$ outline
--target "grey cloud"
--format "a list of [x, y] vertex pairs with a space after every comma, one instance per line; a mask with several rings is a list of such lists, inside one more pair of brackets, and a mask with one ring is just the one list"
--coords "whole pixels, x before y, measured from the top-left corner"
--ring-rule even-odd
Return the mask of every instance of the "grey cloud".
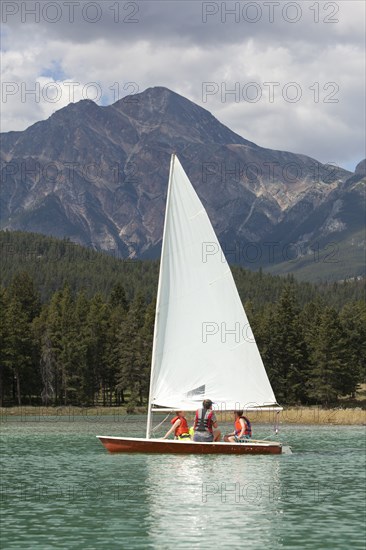
[[[344, 26], [345, 15], [351, 10], [355, 2], [316, 2], [305, 0], [299, 2], [279, 1], [252, 1], [202, 2], [195, 0], [168, 0], [164, 1], [148, 0], [119, 1], [107, 0], [92, 2], [88, 0], [48, 2], [39, 2], [39, 22], [35, 25], [34, 16], [28, 11], [34, 9], [36, 2], [30, 1], [18, 3], [4, 0], [3, 5], [3, 21], [12, 28], [32, 29], [33, 33], [44, 32], [54, 39], [62, 39], [77, 43], [90, 42], [102, 38], [114, 42], [123, 43], [132, 40], [147, 40], [156, 43], [194, 44], [209, 47], [218, 43], [223, 46], [256, 38], [266, 44], [300, 45], [302, 41], [323, 44], [334, 41], [338, 43], [359, 43], [363, 40], [362, 29], [357, 32]], [[8, 13], [12, 4], [18, 6], [15, 14]], [[319, 14], [313, 6], [318, 4]], [[58, 4], [58, 10], [51, 7]]]

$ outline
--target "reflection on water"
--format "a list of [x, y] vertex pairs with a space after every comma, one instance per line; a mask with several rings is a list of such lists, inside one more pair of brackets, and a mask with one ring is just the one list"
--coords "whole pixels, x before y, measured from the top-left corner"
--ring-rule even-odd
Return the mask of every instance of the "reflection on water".
[[[195, 547], [208, 548], [228, 541], [231, 547], [241, 548], [243, 533], [246, 533], [246, 548], [261, 548], [270, 547], [276, 527], [277, 514], [282, 512], [282, 504], [274, 501], [273, 494], [281, 492], [280, 464], [277, 457], [209, 456], [173, 456], [163, 460], [149, 461], [147, 465], [148, 479], [147, 495], [149, 504], [150, 538], [156, 548], [170, 548], [177, 531], [182, 539], [180, 548], [190, 548]], [[248, 509], [253, 517], [257, 515], [260, 520], [249, 522]]]
[[[128, 422], [88, 421], [7, 422], [3, 424], [1, 461], [2, 549], [118, 549], [222, 548], [332, 550], [364, 549], [364, 504], [365, 458], [364, 427], [284, 426], [280, 438], [291, 444], [294, 454], [281, 456], [226, 456], [109, 455], [95, 437], [96, 433], [141, 435], [141, 419], [131, 418]], [[258, 436], [266, 435], [263, 427], [255, 426]]]

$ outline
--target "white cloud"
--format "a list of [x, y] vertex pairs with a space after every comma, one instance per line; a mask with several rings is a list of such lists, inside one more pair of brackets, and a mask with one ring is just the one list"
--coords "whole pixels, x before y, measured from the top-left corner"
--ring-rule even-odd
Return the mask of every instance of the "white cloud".
[[[235, 131], [262, 146], [307, 154], [324, 162], [332, 160], [339, 164], [348, 166], [364, 156], [364, 22], [365, 4], [361, 2], [319, 2], [319, 23], [315, 23], [314, 2], [301, 2], [301, 20], [296, 23], [288, 23], [279, 10], [274, 23], [269, 23], [267, 12], [263, 10], [261, 20], [254, 24], [244, 21], [241, 13], [237, 23], [227, 15], [227, 23], [222, 23], [221, 2], [212, 3], [219, 11], [202, 23], [202, 2], [143, 2], [139, 4], [138, 24], [114, 23], [112, 7], [116, 2], [102, 2], [102, 18], [92, 25], [80, 17], [80, 5], [73, 23], [69, 22], [64, 9], [59, 23], [51, 24], [43, 19], [35, 25], [29, 17], [26, 23], [21, 22], [20, 13], [8, 17], [3, 43], [2, 68], [3, 92], [1, 104], [3, 131], [22, 130], [34, 122], [44, 119], [73, 99], [92, 98], [97, 88], [86, 84], [96, 82], [101, 93], [98, 103], [110, 103], [134, 89], [127, 83], [136, 82], [139, 92], [150, 86], [166, 86], [200, 104]], [[205, 81], [217, 83], [219, 92], [202, 101], [202, 85]], [[256, 82], [263, 96], [256, 103], [245, 100], [245, 92], [253, 93], [255, 87], [245, 88], [249, 82]], [[296, 92], [294, 81], [301, 92], [300, 100], [293, 104], [282, 96], [287, 91], [290, 96]], [[240, 96], [236, 103], [234, 95], [220, 96], [225, 87], [229, 90], [239, 86]], [[269, 82], [275, 83], [273, 103], [269, 96]], [[31, 89], [40, 90], [39, 97], [24, 94]], [[339, 19], [339, 23], [324, 23], [327, 18]], [[128, 15], [121, 2], [120, 17]], [[57, 102], [51, 101], [56, 90], [60, 94]], [[226, 2], [229, 9], [236, 2]], [[74, 82], [74, 98], [70, 94]]]

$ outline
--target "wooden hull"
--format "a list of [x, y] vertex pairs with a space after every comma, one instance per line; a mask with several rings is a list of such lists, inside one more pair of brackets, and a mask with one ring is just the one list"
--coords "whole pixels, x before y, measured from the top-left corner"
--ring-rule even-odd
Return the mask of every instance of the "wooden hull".
[[221, 442], [215, 443], [204, 443], [189, 441], [164, 440], [154, 439], [132, 438], [127, 438], [107, 436], [97, 436], [106, 449], [112, 453], [147, 453], [170, 454], [269, 454], [282, 454], [282, 444], [277, 442], [261, 441], [252, 440], [244, 443], [225, 443]]

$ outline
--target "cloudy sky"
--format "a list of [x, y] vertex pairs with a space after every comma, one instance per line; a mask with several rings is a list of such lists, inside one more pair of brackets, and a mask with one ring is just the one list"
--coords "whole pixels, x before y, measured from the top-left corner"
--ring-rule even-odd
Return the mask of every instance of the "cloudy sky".
[[107, 105], [128, 94], [138, 92], [152, 86], [166, 86], [208, 109], [222, 122], [247, 139], [265, 147], [306, 154], [324, 162], [332, 162], [352, 170], [365, 153], [365, 2], [351, 0], [333, 1], [218, 1], [202, 2], [197, 0], [93, 1], [82, 0], [26, 2], [2, 0], [2, 131], [22, 130], [35, 122], [46, 118], [69, 102], [87, 98]]

